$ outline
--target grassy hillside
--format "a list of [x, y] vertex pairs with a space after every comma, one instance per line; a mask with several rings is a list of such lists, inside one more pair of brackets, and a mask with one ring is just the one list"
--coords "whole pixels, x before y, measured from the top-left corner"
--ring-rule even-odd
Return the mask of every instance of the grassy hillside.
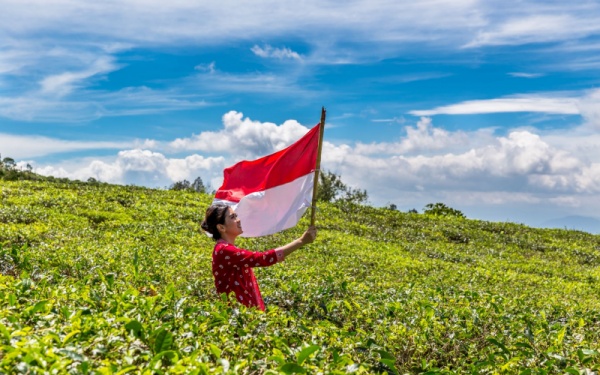
[[[577, 231], [532, 229], [521, 225], [429, 216], [368, 207], [321, 205], [318, 214], [319, 235], [316, 242], [290, 256], [282, 265], [255, 270], [268, 308], [265, 313], [222, 300], [215, 294], [210, 266], [213, 241], [198, 230], [199, 222], [212, 197], [194, 193], [97, 184], [39, 181], [0, 182], [0, 373], [96, 373], [100, 374], [151, 373], [230, 373], [253, 374], [298, 373], [462, 373], [583, 374], [600, 369], [600, 237]], [[300, 235], [307, 225], [305, 218], [298, 227], [276, 235], [257, 239], [240, 239], [238, 245], [255, 250], [276, 247]]]

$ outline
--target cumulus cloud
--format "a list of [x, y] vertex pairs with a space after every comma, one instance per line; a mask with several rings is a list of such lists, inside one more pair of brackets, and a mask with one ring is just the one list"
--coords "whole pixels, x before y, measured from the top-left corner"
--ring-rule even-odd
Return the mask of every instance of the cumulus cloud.
[[[374, 150], [360, 145], [334, 145], [326, 142], [323, 158], [326, 167], [332, 168], [353, 184], [371, 192], [371, 198], [379, 204], [385, 204], [385, 199], [400, 199], [404, 193], [413, 195], [418, 192], [429, 195], [449, 192], [484, 196], [498, 192], [509, 193], [498, 195], [495, 201], [501, 202], [508, 195], [526, 196], [548, 202], [543, 196], [554, 197], [582, 194], [587, 195], [600, 195], [600, 163], [591, 162], [568, 151], [550, 144], [541, 136], [526, 130], [515, 130], [504, 136], [493, 136], [489, 133], [480, 141], [465, 141], [465, 139], [476, 137], [476, 133], [450, 132], [438, 129], [438, 133], [444, 135], [436, 141], [433, 130], [428, 131], [429, 137], [423, 145], [439, 142], [437, 152], [426, 154], [405, 155], [402, 148], [384, 144], [378, 145], [388, 154], [384, 156], [374, 154]], [[420, 138], [408, 133], [398, 144]], [[454, 152], [447, 152], [450, 147]]]
[[[578, 207], [582, 212], [598, 209], [591, 197], [600, 197], [600, 160], [590, 160], [585, 152], [573, 152], [573, 143], [586, 137], [584, 131], [570, 139], [566, 134], [545, 134], [529, 129], [512, 130], [505, 135], [494, 135], [493, 131], [451, 131], [435, 127], [431, 118], [422, 118], [413, 126], [407, 126], [404, 134], [398, 140], [369, 145], [358, 143], [338, 143], [328, 139], [323, 144], [322, 168], [340, 174], [344, 182], [351, 186], [367, 190], [372, 204], [381, 205], [393, 202], [401, 207], [418, 208], [432, 202], [441, 201], [483, 218], [505, 220], [510, 217], [490, 217], [490, 205], [495, 215], [504, 214], [509, 207], [513, 210], [534, 209], [539, 216], [549, 207], [561, 207], [566, 211]], [[179, 139], [162, 146], [165, 151], [161, 152], [140, 148], [133, 148], [120, 151], [114, 157], [90, 158], [48, 165], [29, 162], [37, 173], [84, 180], [90, 177], [106, 182], [164, 187], [183, 179], [192, 180], [199, 176], [214, 187], [221, 186], [223, 168], [243, 159], [254, 159], [286, 147], [305, 134], [308, 128], [291, 119], [280, 125], [252, 120], [232, 110], [223, 116], [223, 128], [219, 131], [207, 131], [191, 138]], [[600, 138], [587, 137], [591, 148], [597, 149]], [[168, 152], [192, 152], [186, 156], [170, 156]]]
[[267, 154], [283, 149], [304, 135], [309, 129], [294, 120], [289, 120], [278, 126], [274, 123], [254, 121], [249, 118], [244, 118], [241, 112], [231, 111], [222, 116], [223, 129], [215, 132], [208, 131], [189, 138], [178, 138], [169, 144], [170, 149], [174, 151], [200, 151], [212, 153], [225, 152], [240, 157], [254, 157]]
[[[422, 118], [413, 126], [406, 126], [406, 134], [395, 141], [373, 144], [324, 142], [323, 167], [337, 172], [353, 185], [369, 190], [373, 198], [380, 203], [387, 185], [397, 192], [434, 191], [469, 191], [475, 193], [506, 191], [522, 194], [534, 191], [545, 194], [600, 194], [600, 161], [588, 160], [586, 151], [576, 152], [571, 148], [580, 138], [556, 134], [541, 135], [529, 130], [514, 130], [503, 136], [495, 136], [492, 130], [467, 132], [436, 128], [430, 118]], [[166, 154], [141, 148], [120, 151], [114, 160], [88, 160], [76, 166], [37, 166], [40, 173], [78, 178], [91, 177], [107, 182], [148, 184], [155, 186], [157, 182], [175, 181], [190, 177], [196, 172], [205, 171], [218, 181], [223, 167], [244, 159], [253, 159], [283, 149], [304, 135], [309, 129], [293, 120], [289, 120], [280, 125], [252, 120], [235, 111], [223, 115], [223, 128], [219, 131], [206, 131], [193, 137], [177, 139], [170, 143], [157, 145], [156, 141], [146, 140], [143, 145], [161, 148], [168, 152], [195, 152], [187, 157], [170, 157]], [[47, 143], [50, 150], [63, 147], [112, 148], [120, 144], [64, 142], [39, 138], [38, 144]], [[600, 142], [600, 138], [587, 137], [592, 148]], [[205, 155], [220, 154], [217, 158]]]
[[38, 165], [34, 162], [31, 163], [36, 173], [58, 177], [65, 177], [73, 179], [86, 180], [91, 177], [103, 182], [122, 184], [132, 184], [155, 187], [163, 187], [168, 186], [174, 182], [186, 179], [192, 181], [197, 177], [208, 176], [212, 178], [216, 171], [222, 171], [224, 164], [224, 157], [206, 157], [195, 154], [182, 158], [170, 158], [161, 153], [140, 149], [121, 150], [115, 158], [105, 158], [101, 160], [91, 158], [63, 163], [62, 165]]
[[[431, 118], [423, 117], [417, 122], [416, 126], [405, 126], [406, 136], [396, 142], [388, 142], [365, 144], [359, 142], [356, 144], [355, 151], [363, 155], [374, 154], [391, 154], [404, 155], [412, 153], [427, 154], [438, 152], [441, 150], [449, 150], [464, 147], [470, 143], [470, 137], [466, 132], [460, 131], [452, 133], [446, 130], [439, 128], [435, 128], [432, 124]], [[480, 130], [478, 139], [490, 130]]]

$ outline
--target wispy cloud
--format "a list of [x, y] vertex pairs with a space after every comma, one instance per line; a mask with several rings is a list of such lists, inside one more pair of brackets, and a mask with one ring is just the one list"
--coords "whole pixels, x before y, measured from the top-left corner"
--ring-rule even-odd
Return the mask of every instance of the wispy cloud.
[[523, 112], [536, 112], [558, 114], [576, 115], [581, 114], [579, 106], [579, 98], [573, 97], [548, 97], [532, 95], [523, 95], [513, 97], [484, 100], [472, 100], [450, 105], [442, 106], [427, 110], [413, 110], [408, 113], [417, 116], [431, 116], [443, 114], [452, 115], [475, 114], [498, 113]]
[[221, 71], [216, 68], [211, 71], [203, 71], [196, 75], [184, 78], [180, 82], [180, 87], [188, 88], [191, 87], [197, 88], [199, 85], [204, 90], [219, 93], [226, 93], [231, 94], [248, 93], [283, 96], [299, 98], [304, 98], [314, 96], [315, 92], [308, 87], [303, 85], [299, 81], [298, 73], [293, 71], [277, 72], [273, 72], [269, 71], [265, 72], [233, 73]]
[[493, 45], [514, 45], [555, 41], [562, 41], [597, 34], [600, 30], [596, 17], [598, 9], [588, 14], [580, 10], [576, 12], [569, 12], [566, 8], [556, 9], [553, 13], [541, 14], [535, 14], [512, 17], [505, 21], [493, 24], [479, 32], [475, 38], [464, 46], [469, 48]]
[[8, 133], [0, 133], [0, 149], [4, 155], [9, 155], [16, 159], [24, 159], [37, 157], [60, 153], [67, 153], [76, 151], [91, 150], [117, 150], [136, 146], [143, 147], [153, 146], [153, 141], [131, 141], [127, 142], [103, 141], [66, 140], [42, 136], [6, 134]]
[[[304, 67], [379, 61], [394, 57], [416, 43], [424, 51], [456, 51], [461, 45], [476, 48], [499, 45], [514, 45], [538, 42], [555, 42], [572, 49], [581, 48], [580, 38], [599, 36], [600, 7], [593, 2], [549, 5], [542, 1], [510, 2], [502, 6], [473, 0], [432, 0], [415, 2], [357, 1], [341, 4], [332, 0], [323, 1], [311, 0], [283, 7], [275, 0], [236, 4], [230, 7], [220, 3], [181, 1], [170, 3], [152, 0], [143, 4], [135, 0], [97, 4], [57, 0], [20, 2], [16, 0], [7, 0], [0, 16], [0, 31], [9, 36], [0, 42], [0, 84], [11, 92], [3, 96], [4, 103], [18, 103], [21, 111], [6, 107], [0, 109], [0, 114], [15, 119], [60, 118], [52, 108], [85, 108], [91, 116], [67, 116], [67, 120], [96, 118], [107, 113], [152, 113], [150, 109], [131, 108], [120, 111], [106, 110], [114, 104], [101, 102], [103, 95], [90, 93], [93, 85], [124, 65], [119, 59], [119, 52], [150, 47], [186, 48], [190, 46], [209, 47], [222, 42], [246, 43], [255, 55], [267, 59], [301, 61]], [[197, 81], [208, 89], [224, 93], [286, 94], [310, 98], [313, 93], [301, 79], [308, 75], [292, 71], [256, 71], [240, 74], [217, 70], [217, 62], [196, 65]], [[445, 74], [406, 73], [387, 77], [402, 83], [438, 78]], [[569, 61], [574, 69], [596, 69], [599, 65], [596, 57], [585, 55]], [[284, 40], [294, 40], [303, 46], [301, 54], [285, 44]], [[163, 93], [172, 94], [184, 78], [179, 77]], [[29, 115], [25, 103], [29, 101], [36, 104]], [[532, 73], [513, 73], [517, 76], [533, 78]], [[144, 87], [130, 87], [129, 90], [143, 91]], [[201, 104], [200, 100], [188, 100], [193, 105]]]
[[90, 66], [83, 70], [77, 71], [69, 71], [51, 75], [44, 78], [40, 81], [41, 93], [47, 95], [54, 95], [63, 96], [70, 93], [78, 86], [84, 86], [84, 81], [92, 77], [110, 72], [115, 70], [119, 67], [115, 63], [113, 57], [103, 56], [93, 62]]
[[83, 91], [75, 95], [70, 95], [66, 98], [55, 97], [34, 92], [29, 92], [17, 97], [0, 97], [0, 116], [21, 121], [60, 122], [81, 122], [94, 120], [102, 117], [125, 116], [162, 113], [181, 110], [199, 108], [213, 105], [197, 95], [182, 93], [170, 90], [154, 90], [147, 87], [138, 87], [136, 88], [126, 88], [115, 92], [93, 91]]
[[208, 64], [199, 64], [194, 67], [195, 70], [197, 71], [209, 73], [211, 74], [216, 72], [215, 65], [216, 67], [216, 63], [214, 61]]
[[281, 48], [275, 48], [269, 45], [265, 45], [261, 47], [255, 44], [251, 49], [254, 54], [260, 57], [267, 58], [285, 59], [300, 60], [302, 59], [300, 55], [296, 52], [287, 47]]
[[525, 78], [538, 78], [544, 76], [544, 74], [542, 73], [534, 73], [516, 72], [512, 72], [507, 74], [514, 77]]
[[493, 113], [527, 112], [570, 115], [579, 115], [583, 117], [585, 127], [596, 129], [600, 129], [600, 89], [593, 89], [567, 95], [558, 93], [549, 93], [546, 95], [520, 95], [504, 98], [466, 101], [450, 105], [442, 106], [427, 110], [412, 110], [407, 113], [417, 116], [431, 116], [443, 114], [452, 115], [486, 114]]

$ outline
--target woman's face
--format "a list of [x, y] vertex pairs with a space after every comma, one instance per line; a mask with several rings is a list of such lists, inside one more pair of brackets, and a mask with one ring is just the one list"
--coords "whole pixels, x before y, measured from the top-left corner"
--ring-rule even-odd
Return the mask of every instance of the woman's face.
[[225, 217], [224, 228], [223, 234], [234, 235], [232, 236], [237, 236], [243, 233], [240, 219], [238, 219], [237, 215], [229, 206], [227, 213]]

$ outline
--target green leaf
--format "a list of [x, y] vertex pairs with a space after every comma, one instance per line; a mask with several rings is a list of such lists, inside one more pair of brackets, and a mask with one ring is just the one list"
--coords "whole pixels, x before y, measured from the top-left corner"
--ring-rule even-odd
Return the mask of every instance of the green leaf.
[[114, 375], [123, 375], [128, 373], [129, 372], [137, 369], [137, 366], [132, 366], [134, 365], [123, 368]]
[[138, 250], [137, 247], [134, 251], [133, 263], [134, 267], [134, 276], [137, 278], [139, 274], [139, 257]]
[[383, 350], [373, 350], [378, 353], [379, 353], [382, 359], [386, 359], [390, 360], [395, 361], [395, 357], [391, 354]]
[[111, 273], [109, 273], [105, 275], [105, 278], [108, 288], [111, 289], [113, 288], [115, 279], [115, 274]]
[[268, 360], [272, 360], [276, 362], [277, 362], [277, 364], [281, 366], [282, 365], [285, 363], [285, 360], [283, 356], [279, 355], [273, 355], [268, 357]]
[[163, 351], [157, 354], [152, 358], [150, 368], [157, 368], [156, 364], [157, 365], [159, 361], [160, 361], [164, 358], [168, 359], [169, 363], [174, 363], [178, 361], [179, 357], [176, 351], [168, 350], [167, 351]]
[[142, 338], [144, 334], [144, 330], [142, 324], [137, 320], [133, 319], [128, 322], [125, 326], [126, 330], [130, 333], [132, 333], [135, 337], [140, 338]]
[[36, 314], [38, 312], [43, 311], [46, 309], [46, 305], [48, 302], [47, 300], [43, 300], [38, 302], [33, 306], [28, 307], [25, 311], [27, 314], [32, 315]]
[[301, 365], [311, 354], [319, 350], [321, 346], [315, 345], [311, 345], [307, 347], [306, 347], [300, 351], [297, 355], [297, 363]]
[[[536, 350], [528, 343], [524, 342], [517, 342], [519, 343], [515, 343], [515, 347], [532, 350]], [[527, 351], [521, 350], [523, 352], [527, 353]]]
[[294, 363], [287, 363], [285, 364], [279, 368], [279, 370], [287, 374], [289, 374], [306, 373], [306, 369], [298, 364]]
[[10, 341], [10, 333], [6, 327], [5, 325], [0, 322], [0, 333], [5, 341]]
[[301, 322], [298, 326], [300, 329], [307, 333], [312, 334], [312, 331], [303, 324]]
[[68, 343], [73, 337], [81, 332], [80, 330], [75, 330], [71, 332], [64, 337], [62, 342], [63, 344], [64, 345]]
[[210, 351], [215, 358], [215, 360], [221, 358], [221, 354], [222, 352], [220, 348], [219, 348], [215, 345], [211, 343], [208, 344]]
[[487, 341], [497, 346], [501, 349], [503, 353], [510, 356], [510, 352], [506, 346], [494, 338], [487, 338]]
[[83, 362], [85, 359], [85, 357], [78, 353], [71, 350], [63, 349], [58, 349], [57, 352], [74, 361], [76, 361]]
[[153, 353], [159, 353], [170, 350], [172, 346], [173, 342], [173, 336], [170, 332], [163, 328], [159, 328], [154, 335], [155, 339], [154, 340]]
[[398, 374], [398, 372], [395, 366], [395, 361], [391, 359], [385, 358], [381, 358], [379, 361], [391, 369], [394, 374]]
[[588, 356], [595, 356], [599, 354], [599, 352], [595, 350], [587, 349], [580, 349], [583, 355]]

